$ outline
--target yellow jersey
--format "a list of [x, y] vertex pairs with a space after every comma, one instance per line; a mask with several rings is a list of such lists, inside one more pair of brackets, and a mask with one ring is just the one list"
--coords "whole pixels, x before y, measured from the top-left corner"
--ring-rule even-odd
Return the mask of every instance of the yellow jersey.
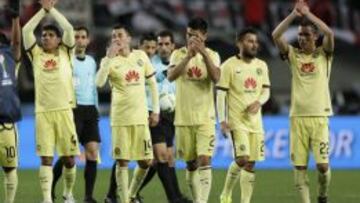
[[232, 130], [239, 129], [245, 130], [251, 132], [263, 132], [261, 108], [256, 114], [250, 114], [246, 112], [247, 107], [254, 102], [259, 100], [260, 97], [264, 88], [269, 88], [270, 84], [268, 68], [265, 62], [255, 57], [250, 63], [245, 62], [237, 55], [230, 58], [223, 63], [221, 67], [221, 78], [217, 85], [218, 88], [227, 92], [226, 98], [226, 104], [228, 115], [228, 122]]
[[140, 50], [132, 50], [130, 54], [126, 57], [120, 55], [113, 58], [104, 57], [101, 63], [101, 69], [105, 66], [110, 69], [108, 75], [112, 90], [111, 107], [110, 118], [111, 116], [111, 126], [148, 125], [148, 116], [147, 103], [145, 91], [145, 80], [155, 75], [155, 71], [146, 53]]
[[75, 107], [75, 94], [72, 79], [72, 61], [74, 54], [73, 50], [63, 45], [60, 45], [56, 54], [46, 53], [42, 48], [35, 44], [27, 53], [32, 63], [34, 73], [35, 91], [35, 111], [36, 113], [70, 109]]
[[329, 116], [333, 114], [329, 88], [329, 83], [332, 60], [333, 58], [331, 54], [326, 53], [322, 47], [318, 47], [313, 54], [308, 55], [303, 53], [299, 49], [289, 46], [288, 61], [291, 70], [292, 76], [291, 99], [291, 103], [290, 116]]
[[[215, 115], [213, 82], [208, 75], [205, 63], [202, 55], [198, 53], [189, 61], [182, 75], [179, 76], [176, 80], [176, 95], [175, 118], [174, 124], [178, 126], [200, 125], [201, 124], [215, 123]], [[179, 64], [187, 55], [187, 47], [183, 47], [176, 50], [172, 53], [170, 60], [170, 67]], [[215, 66], [220, 67], [220, 58], [218, 53], [208, 48], [205, 49], [209, 54]]]

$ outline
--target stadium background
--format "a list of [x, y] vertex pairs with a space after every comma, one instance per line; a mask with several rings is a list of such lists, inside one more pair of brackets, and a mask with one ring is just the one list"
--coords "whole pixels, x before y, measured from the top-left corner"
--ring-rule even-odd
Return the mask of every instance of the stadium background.
[[[285, 63], [280, 60], [277, 50], [271, 40], [271, 33], [274, 28], [292, 9], [293, 1], [287, 0], [59, 0], [57, 7], [74, 25], [87, 25], [91, 30], [92, 43], [89, 48], [89, 54], [94, 55], [98, 62], [105, 53], [105, 48], [110, 36], [111, 26], [119, 22], [131, 27], [134, 35], [133, 46], [136, 48], [140, 34], [168, 29], [174, 32], [178, 46], [184, 45], [184, 31], [187, 21], [193, 16], [203, 16], [210, 24], [208, 46], [218, 51], [223, 61], [236, 52], [234, 45], [236, 32], [244, 26], [253, 26], [259, 31], [261, 49], [259, 57], [268, 62], [272, 87], [272, 95], [270, 101], [264, 106], [266, 138], [266, 161], [259, 164], [257, 168], [273, 170], [260, 170], [260, 175], [270, 173], [270, 177], [275, 179], [283, 177], [290, 179], [284, 190], [291, 191], [292, 184], [288, 148], [288, 115], [290, 100], [290, 73]], [[336, 202], [360, 202], [360, 196], [355, 194], [351, 189], [360, 188], [358, 184], [352, 186], [354, 179], [360, 180], [359, 170], [360, 166], [360, 63], [359, 59], [360, 47], [360, 1], [352, 0], [310, 0], [310, 7], [313, 12], [331, 26], [335, 34], [336, 44], [334, 61], [331, 78], [331, 88], [334, 111], [336, 115], [330, 121], [331, 139], [330, 151], [331, 155], [331, 164], [336, 174], [341, 174], [342, 180], [348, 189], [348, 196], [342, 192]], [[39, 160], [35, 155], [34, 116], [34, 86], [32, 69], [25, 56], [19, 76], [19, 86], [23, 107], [24, 120], [19, 123], [19, 137], [20, 168], [27, 177], [36, 173], [32, 169], [38, 168]], [[109, 168], [112, 163], [110, 155], [110, 128], [108, 119], [109, 105], [109, 87], [99, 89], [101, 119], [100, 124], [102, 140], [101, 155], [102, 159], [101, 168]], [[218, 182], [214, 190], [219, 193], [223, 184], [225, 170], [231, 161], [232, 155], [231, 143], [218, 132], [216, 149], [213, 163], [216, 168], [214, 182]], [[36, 0], [22, 0], [22, 13], [21, 20], [23, 25], [39, 8]], [[6, 0], [0, 0], [0, 31], [10, 33], [10, 17], [3, 8], [6, 4]], [[296, 26], [292, 26], [284, 36], [296, 44]], [[270, 193], [273, 189], [271, 185], [265, 187]], [[178, 162], [178, 167], [183, 167], [184, 163]], [[103, 180], [100, 184], [107, 185], [107, 181]], [[279, 172], [273, 169], [288, 169]], [[104, 170], [102, 177], [109, 172]], [[156, 188], [160, 185], [157, 181], [157, 186], [150, 186]], [[293, 193], [289, 192], [289, 196], [293, 197]], [[315, 167], [312, 160], [311, 166]], [[278, 202], [282, 202], [281, 196]], [[256, 192], [254, 196], [256, 202]]]

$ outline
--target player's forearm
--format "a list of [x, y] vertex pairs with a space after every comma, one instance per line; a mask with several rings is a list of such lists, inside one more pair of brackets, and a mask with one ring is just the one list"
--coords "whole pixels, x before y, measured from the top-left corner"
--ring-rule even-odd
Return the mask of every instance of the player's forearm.
[[73, 26], [71, 24], [56, 8], [52, 8], [49, 12], [49, 14], [53, 16], [60, 26], [64, 31], [63, 38], [63, 43], [69, 47], [73, 47], [75, 43], [74, 32]]
[[25, 50], [27, 50], [33, 46], [36, 42], [36, 37], [35, 39], [34, 31], [40, 22], [45, 16], [46, 15], [46, 11], [44, 9], [40, 9], [26, 24], [23, 28], [22, 30], [23, 35], [23, 39]]
[[218, 120], [220, 123], [224, 121], [226, 121], [226, 96], [227, 92], [223, 90], [218, 89], [216, 92], [216, 101], [218, 116]]
[[17, 17], [12, 19], [12, 29], [11, 42], [13, 51], [13, 55], [16, 61], [19, 61], [21, 56], [21, 30], [20, 26], [19, 17]]
[[310, 12], [309, 11], [306, 15], [306, 17], [318, 27], [320, 31], [324, 33], [325, 37], [324, 35], [323, 45], [326, 51], [332, 52], [334, 48], [334, 34], [330, 27], [329, 27], [320, 19], [316, 16]]
[[186, 56], [179, 64], [174, 67], [170, 67], [168, 70], [168, 74], [167, 77], [170, 82], [171, 82], [175, 80], [182, 74], [185, 69], [186, 65], [187, 65], [191, 58], [190, 56]]
[[263, 105], [269, 100], [270, 96], [270, 88], [268, 87], [263, 87], [261, 94], [258, 100], [259, 101], [261, 105]]
[[220, 78], [220, 73], [221, 75], [219, 67], [215, 66], [214, 62], [212, 60], [208, 54], [206, 53], [204, 56], [204, 60], [207, 70], [208, 73], [211, 80], [215, 83], [217, 83], [218, 82]]
[[99, 71], [97, 72], [95, 82], [96, 86], [101, 87], [103, 87], [104, 86], [106, 82], [110, 71], [110, 67], [109, 65], [110, 63], [109, 58], [105, 57], [106, 58], [102, 59]]
[[159, 97], [158, 89], [156, 80], [154, 76], [151, 77], [147, 79], [149, 87], [150, 87], [151, 94], [152, 100], [152, 112], [158, 114], [160, 112]]
[[279, 24], [274, 30], [272, 33], [272, 36], [274, 40], [278, 39], [282, 38], [281, 37], [289, 27], [292, 22], [293, 22], [296, 17], [296, 14], [293, 12], [291, 12], [290, 15], [289, 15], [281, 22]]

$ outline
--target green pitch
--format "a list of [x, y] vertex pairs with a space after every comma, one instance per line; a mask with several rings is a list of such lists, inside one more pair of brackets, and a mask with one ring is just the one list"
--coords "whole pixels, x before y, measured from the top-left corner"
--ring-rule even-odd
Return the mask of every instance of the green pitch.
[[[266, 171], [257, 171], [256, 183], [252, 203], [297, 203], [296, 195], [294, 191], [292, 171], [287, 171], [270, 170]], [[332, 203], [360, 203], [360, 172], [355, 170], [343, 171], [334, 171], [332, 173], [332, 181], [330, 198]], [[21, 170], [19, 173], [19, 183], [16, 203], [41, 203], [41, 194], [39, 184], [37, 171], [33, 170]], [[165, 195], [158, 178], [156, 177], [141, 194], [144, 198], [144, 203], [166, 203]], [[212, 190], [209, 203], [218, 203], [220, 195], [226, 174], [225, 170], [215, 170], [213, 173], [213, 179]], [[95, 192], [95, 198], [101, 203], [106, 193], [108, 187], [110, 170], [99, 170]], [[75, 198], [81, 203], [82, 201], [84, 189], [83, 178], [83, 171], [79, 169], [77, 176], [77, 182], [75, 186]], [[315, 203], [316, 189], [316, 173], [311, 171], [310, 176], [313, 201]], [[185, 183], [185, 175], [184, 171], [178, 171], [178, 178], [181, 185], [181, 189], [189, 196]], [[236, 186], [233, 195], [233, 203], [239, 203], [239, 186]], [[63, 202], [59, 200], [62, 189], [62, 182], [57, 186], [58, 202]], [[0, 203], [3, 199], [3, 186], [0, 189]], [[3, 176], [0, 176], [1, 186], [3, 182]]]

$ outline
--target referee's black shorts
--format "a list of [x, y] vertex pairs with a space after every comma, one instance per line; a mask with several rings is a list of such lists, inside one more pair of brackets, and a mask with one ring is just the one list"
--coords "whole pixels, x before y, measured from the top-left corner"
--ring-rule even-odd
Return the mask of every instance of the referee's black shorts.
[[160, 115], [160, 119], [158, 125], [154, 127], [150, 127], [150, 131], [153, 145], [162, 143], [166, 143], [167, 147], [173, 147], [174, 138], [175, 134], [174, 117], [174, 112], [161, 112]]
[[73, 110], [74, 114], [74, 119], [79, 142], [84, 146], [85, 145], [90, 142], [98, 142], [100, 143], [101, 141], [98, 124], [99, 119], [99, 115], [96, 106], [92, 105], [77, 105], [77, 107]]

